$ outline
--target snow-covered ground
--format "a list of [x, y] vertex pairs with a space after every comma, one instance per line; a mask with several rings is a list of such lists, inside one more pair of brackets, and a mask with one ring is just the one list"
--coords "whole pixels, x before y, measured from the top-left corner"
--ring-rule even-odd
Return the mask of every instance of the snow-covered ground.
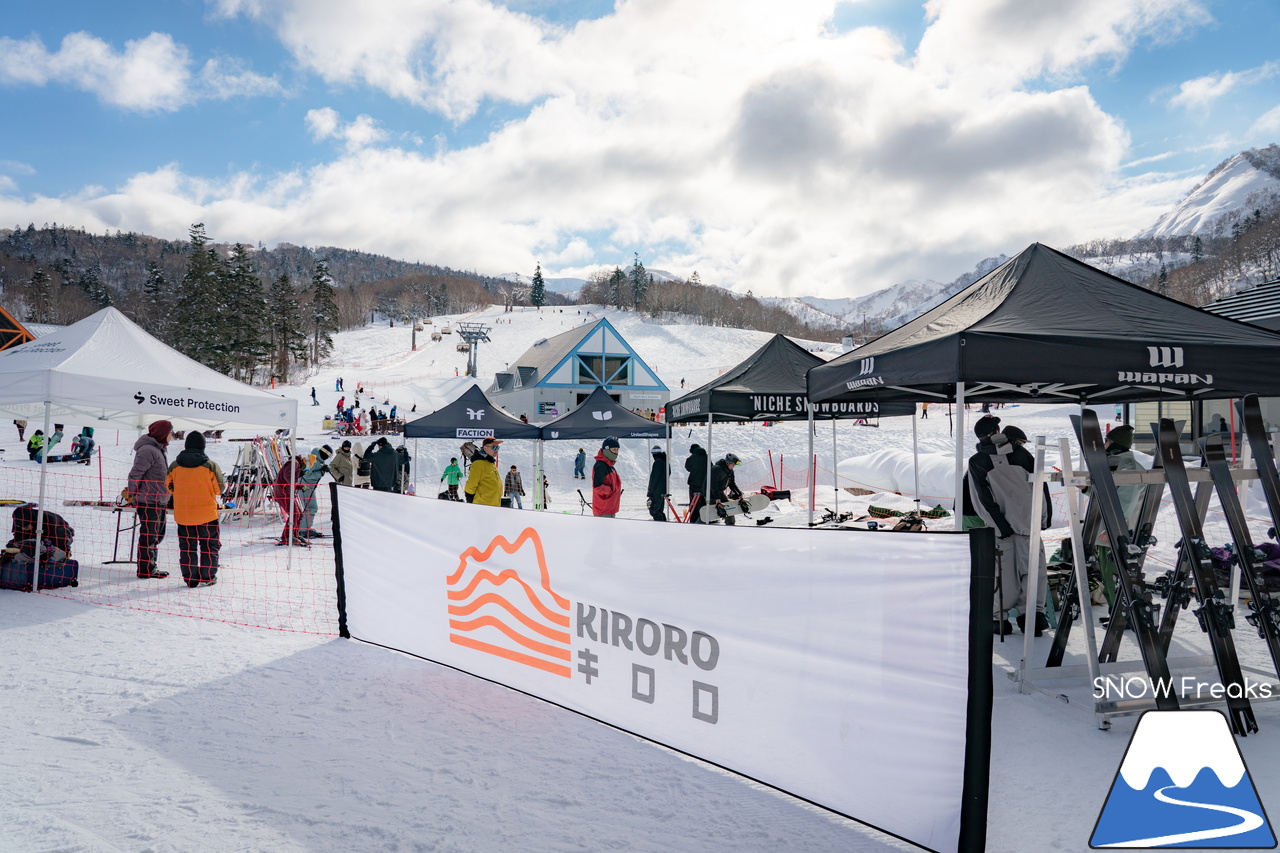
[[[161, 545], [161, 563], [175, 574], [164, 581], [137, 581], [131, 564], [111, 564], [116, 518], [110, 510], [63, 506], [62, 500], [110, 498], [121, 488], [135, 435], [99, 431], [100, 464], [51, 466], [48, 505], [76, 525], [81, 586], [37, 595], [0, 591], [0, 634], [6, 646], [0, 688], [0, 762], [3, 766], [0, 851], [368, 850], [519, 851], [807, 851], [912, 849], [901, 842], [569, 712], [446, 668], [336, 637], [332, 551], [323, 541], [308, 551], [277, 548], [268, 540], [280, 527], [274, 515], [224, 523], [224, 557], [219, 586], [188, 591], [177, 578], [175, 533]], [[1022, 635], [997, 646], [989, 850], [1083, 850], [1132, 731], [1133, 718], [1117, 719], [1111, 732], [1098, 731], [1084, 704], [1089, 687], [1080, 679], [1052, 684], [1076, 704], [1020, 693], [1005, 674], [1021, 656]], [[333, 441], [319, 427], [337, 399], [333, 380], [342, 375], [349, 399], [359, 381], [377, 398], [422, 415], [454, 399], [470, 382], [453, 374], [466, 363], [449, 337], [437, 345], [420, 332], [418, 353], [409, 352], [410, 328], [378, 326], [339, 334], [332, 365], [286, 392], [300, 399], [302, 450]], [[913, 482], [911, 418], [839, 427], [818, 424], [817, 508], [861, 513], [871, 503], [909, 509]], [[718, 376], [769, 338], [764, 333], [648, 322], [630, 313], [607, 312], [616, 327], [677, 394]], [[769, 508], [775, 524], [804, 525], [805, 424], [715, 427], [713, 456], [731, 450], [747, 461], [738, 474], [744, 486], [776, 483], [796, 491], [795, 499]], [[435, 319], [501, 320], [480, 352], [481, 385], [538, 339], [594, 318], [573, 308]], [[949, 505], [953, 440], [946, 406], [931, 406], [928, 419], [917, 419], [923, 500]], [[1280, 802], [1280, 707], [1259, 701], [1260, 732], [1239, 741], [1264, 804]], [[8, 424], [0, 433], [0, 498], [34, 498], [37, 472]], [[578, 446], [546, 445], [551, 511], [579, 512], [571, 461]], [[649, 443], [625, 442], [619, 467], [628, 493], [622, 515], [642, 520]], [[997, 412], [1032, 435], [1067, 436], [1067, 406], [1021, 406]], [[415, 455], [420, 495], [431, 496], [456, 441], [420, 441]], [[1159, 572], [1171, 564], [1176, 534], [1166, 509], [1149, 565]], [[1194, 617], [1185, 613], [1174, 640], [1174, 657], [1205, 651]], [[1268, 669], [1264, 645], [1244, 625], [1235, 637], [1245, 664]], [[681, 428], [672, 443], [678, 484], [689, 443], [706, 443], [705, 428]], [[503, 445], [502, 462], [517, 464], [531, 483], [530, 448], [514, 440]], [[208, 453], [230, 472], [240, 442], [211, 442]], [[841, 485], [871, 492], [857, 497], [831, 488], [833, 459], [840, 460]], [[1227, 538], [1219, 516], [1211, 512], [1208, 533], [1213, 545]], [[1081, 661], [1083, 645], [1076, 631], [1067, 663]], [[1255, 527], [1265, 530], [1262, 507], [1252, 504]], [[1044, 660], [1050, 637], [1037, 642], [1036, 659]], [[309, 406], [313, 384], [323, 405]], [[1121, 657], [1137, 659], [1130, 641]], [[325, 504], [319, 527], [330, 528]]]

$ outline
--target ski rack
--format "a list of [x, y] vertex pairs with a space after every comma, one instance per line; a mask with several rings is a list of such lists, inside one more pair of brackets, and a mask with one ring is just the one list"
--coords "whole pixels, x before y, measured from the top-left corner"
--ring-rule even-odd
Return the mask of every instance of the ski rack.
[[[1084, 663], [1034, 666], [1036, 647], [1033, 631], [1025, 632], [1023, 654], [1016, 668], [1006, 674], [1018, 686], [1019, 693], [1045, 695], [1084, 715], [1091, 716], [1100, 730], [1111, 730], [1111, 719], [1138, 715], [1157, 708], [1154, 698], [1080, 700], [1069, 695], [1061, 682], [1085, 680], [1086, 688], [1100, 678], [1136, 674], [1152, 678], [1143, 659], [1117, 660], [1102, 662], [1098, 638], [1099, 623], [1094, 619], [1093, 606], [1085, 606], [1089, 591], [1085, 541], [1085, 517], [1083, 488], [1093, 484], [1088, 472], [1074, 470], [1070, 439], [1059, 438], [1060, 472], [1045, 466], [1046, 438], [1035, 436], [1035, 470], [1027, 476], [1033, 485], [1032, 519], [1039, 520], [1043, 485], [1059, 482], [1067, 487], [1065, 496], [1073, 553], [1073, 576], [1082, 607], [1074, 623], [1084, 630], [1086, 650]], [[1161, 625], [1166, 663], [1170, 669], [1215, 669], [1215, 659], [1211, 653], [1167, 658], [1167, 648], [1177, 614], [1173, 614]], [[1168, 480], [1161, 466], [1148, 470], [1111, 472], [1115, 485], [1159, 486], [1162, 496]], [[1195, 507], [1202, 520], [1214, 487], [1208, 467], [1186, 469], [1188, 480], [1196, 485]], [[1280, 700], [1280, 673], [1242, 665], [1244, 671], [1262, 677], [1270, 690], [1270, 698], [1252, 698], [1253, 703]], [[1177, 695], [1178, 708], [1187, 709], [1224, 707], [1224, 700], [1207, 695]], [[1261, 478], [1256, 468], [1231, 469], [1231, 477], [1237, 484]], [[1042, 595], [1037, 571], [1028, 574], [1027, 601], [1035, 601]], [[1038, 522], [1031, 525], [1031, 553], [1043, 548]], [[1238, 567], [1233, 567], [1233, 581], [1229, 601], [1238, 605]], [[1173, 571], [1185, 570], [1181, 556]], [[1248, 625], [1244, 625], [1245, 633], [1253, 633]], [[1151, 508], [1144, 495], [1144, 508]], [[1116, 610], [1122, 613], [1124, 608], [1118, 603]], [[1087, 553], [1094, 553], [1090, 542]]]

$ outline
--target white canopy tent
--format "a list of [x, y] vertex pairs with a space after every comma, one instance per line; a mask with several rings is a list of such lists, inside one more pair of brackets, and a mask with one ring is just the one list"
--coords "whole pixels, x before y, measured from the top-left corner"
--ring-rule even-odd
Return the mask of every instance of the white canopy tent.
[[[142, 430], [157, 419], [169, 419], [177, 429], [290, 429], [291, 435], [297, 424], [297, 401], [248, 386], [192, 360], [159, 341], [115, 309], [108, 307], [74, 324], [16, 347], [0, 351], [0, 416], [31, 420], [42, 419], [47, 436], [52, 422]], [[37, 530], [43, 530], [47, 465], [47, 454], [42, 454]], [[40, 551], [37, 547], [32, 589], [38, 589]]]
[[108, 425], [118, 428], [141, 429], [160, 417], [172, 421], [176, 428], [229, 429], [296, 428], [298, 402], [251, 387], [204, 366], [159, 341], [110, 306], [74, 324], [23, 345], [0, 351], [0, 416], [34, 420], [49, 415], [50, 420], [87, 426]]

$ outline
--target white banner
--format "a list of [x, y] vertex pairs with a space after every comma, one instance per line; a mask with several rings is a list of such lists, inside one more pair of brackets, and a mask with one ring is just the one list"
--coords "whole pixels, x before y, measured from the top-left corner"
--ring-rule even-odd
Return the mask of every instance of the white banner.
[[934, 850], [955, 851], [959, 843], [968, 708], [970, 552], [966, 535], [804, 530], [671, 524], [529, 512], [338, 487], [339, 562], [345, 588], [344, 621], [350, 636], [453, 666], [537, 696], [746, 775]]

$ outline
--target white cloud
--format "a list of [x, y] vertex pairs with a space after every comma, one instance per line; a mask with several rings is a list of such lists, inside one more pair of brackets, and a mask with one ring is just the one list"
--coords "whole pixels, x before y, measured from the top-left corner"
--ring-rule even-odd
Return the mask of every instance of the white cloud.
[[200, 88], [202, 96], [224, 100], [239, 97], [277, 96], [286, 94], [284, 86], [273, 76], [260, 75], [250, 69], [243, 60], [232, 58], [215, 58], [207, 61], [199, 73]]
[[176, 109], [187, 102], [190, 58], [186, 48], [175, 43], [169, 35], [154, 32], [144, 38], [126, 42], [124, 51], [118, 52], [106, 42], [83, 31], [66, 35], [57, 52], [49, 52], [38, 38], [19, 40], [0, 38], [0, 82], [12, 85], [43, 85], [54, 83], [75, 87], [94, 94], [106, 103], [126, 109], [145, 111]]
[[1275, 134], [1280, 134], [1280, 106], [1275, 106], [1256, 120], [1249, 132], [1249, 137], [1257, 139], [1274, 138]]
[[[538, 260], [550, 276], [601, 264], [625, 263], [636, 250], [647, 265], [764, 293], [849, 295], [915, 277], [951, 278], [985, 255], [1016, 251], [1037, 240], [1058, 245], [1145, 228], [1185, 190], [1185, 176], [1118, 177], [1130, 148], [1126, 131], [1072, 76], [1093, 63], [1118, 63], [1143, 39], [1166, 38], [1205, 19], [1201, 6], [1188, 0], [1066, 0], [1052, 5], [1011, 0], [934, 0], [928, 31], [914, 55], [883, 29], [829, 31], [836, 0], [702, 0], [629, 0], [604, 17], [566, 29], [478, 0], [407, 0], [394, 4], [322, 0], [219, 0], [215, 13], [248, 17], [273, 28], [299, 65], [333, 85], [368, 87], [460, 122], [495, 101], [529, 107], [472, 147], [419, 146], [388, 134], [370, 114], [348, 121], [330, 107], [312, 109], [305, 120], [312, 138], [342, 143], [335, 159], [302, 173], [238, 176], [222, 183], [193, 181], [170, 167], [140, 176], [115, 192], [66, 200], [107, 225], [181, 237], [192, 221], [204, 221], [217, 239], [338, 245], [490, 272], [531, 271]], [[28, 221], [28, 202], [0, 197], [0, 221]]]
[[21, 40], [0, 38], [0, 85], [31, 86], [64, 85], [92, 93], [105, 103], [126, 110], [145, 112], [174, 111], [201, 98], [225, 98], [284, 94], [284, 88], [275, 78], [256, 74], [237, 58], [210, 58], [194, 78], [191, 71], [192, 61], [189, 50], [165, 33], [152, 33], [141, 39], [127, 41], [122, 52], [103, 40], [83, 31], [66, 35], [57, 51], [50, 52], [36, 36]]
[[1270, 62], [1258, 67], [1241, 72], [1229, 72], [1204, 76], [1183, 82], [1179, 87], [1179, 91], [1169, 99], [1169, 107], [1191, 109], [1207, 109], [1216, 101], [1235, 90], [1273, 78], [1280, 73], [1280, 63]]
[[385, 140], [389, 137], [370, 116], [362, 114], [350, 123], [343, 123], [340, 114], [331, 108], [322, 108], [309, 111], [305, 117], [305, 122], [314, 139], [318, 141], [333, 138], [341, 140], [347, 151], [354, 151]]

